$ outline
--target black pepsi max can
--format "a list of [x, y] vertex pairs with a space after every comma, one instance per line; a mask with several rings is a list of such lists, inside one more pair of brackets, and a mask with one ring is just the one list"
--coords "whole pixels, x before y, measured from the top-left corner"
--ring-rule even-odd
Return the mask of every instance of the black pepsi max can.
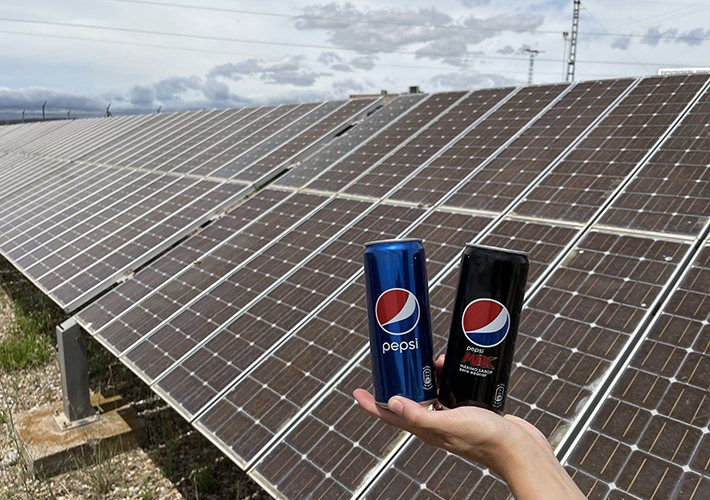
[[444, 366], [438, 398], [439, 403], [448, 409], [462, 406], [479, 406], [503, 414], [506, 397], [529, 267], [528, 256], [523, 253], [477, 245], [467, 245], [462, 255], [459, 278]]
[[398, 394], [427, 406], [436, 400], [437, 390], [433, 358], [433, 347], [424, 249], [419, 239], [400, 239], [367, 243], [364, 255], [364, 263], [370, 338], [370, 344], [375, 400], [380, 406], [387, 407], [388, 400]]

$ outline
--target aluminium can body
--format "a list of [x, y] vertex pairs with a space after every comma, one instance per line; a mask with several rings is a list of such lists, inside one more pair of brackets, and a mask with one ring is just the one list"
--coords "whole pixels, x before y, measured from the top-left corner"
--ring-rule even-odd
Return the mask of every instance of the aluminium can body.
[[459, 278], [444, 366], [438, 399], [440, 404], [448, 409], [463, 406], [480, 406], [503, 414], [509, 379], [515, 348], [529, 266], [527, 254], [478, 245], [467, 245], [462, 255]]
[[367, 244], [364, 254], [365, 277], [370, 338], [370, 347], [375, 398], [377, 403], [385, 407], [392, 396], [401, 395], [427, 406], [436, 400], [437, 390], [433, 358], [433, 348], [424, 247], [418, 239], [380, 241]]

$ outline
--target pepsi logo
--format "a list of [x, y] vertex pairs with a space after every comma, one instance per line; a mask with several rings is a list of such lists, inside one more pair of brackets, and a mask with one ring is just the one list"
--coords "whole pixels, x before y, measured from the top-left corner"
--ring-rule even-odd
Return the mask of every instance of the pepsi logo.
[[420, 316], [420, 306], [414, 294], [408, 290], [398, 288], [394, 288], [385, 291], [378, 298], [375, 309], [377, 321], [380, 327], [388, 333], [394, 335], [403, 335], [413, 330], [418, 323]]
[[509, 331], [510, 321], [510, 316], [508, 310], [503, 304], [491, 299], [477, 299], [467, 305], [462, 316], [462, 324], [463, 330], [467, 338], [473, 343], [481, 347], [492, 347], [503, 341]]

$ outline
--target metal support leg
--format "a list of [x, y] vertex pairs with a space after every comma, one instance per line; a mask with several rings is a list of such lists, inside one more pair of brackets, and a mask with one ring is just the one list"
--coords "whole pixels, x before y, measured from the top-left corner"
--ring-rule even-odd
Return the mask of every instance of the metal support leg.
[[64, 413], [68, 421], [74, 421], [94, 415], [95, 411], [90, 402], [86, 348], [81, 328], [72, 318], [56, 327], [59, 352], [59, 357], [62, 385]]

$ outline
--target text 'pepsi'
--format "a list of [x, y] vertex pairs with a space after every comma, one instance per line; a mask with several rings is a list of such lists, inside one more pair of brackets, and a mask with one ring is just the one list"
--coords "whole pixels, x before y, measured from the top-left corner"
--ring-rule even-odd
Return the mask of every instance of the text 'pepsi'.
[[466, 245], [461, 260], [457, 290], [438, 400], [441, 405], [447, 408], [463, 406], [480, 406], [503, 414], [505, 403], [529, 268], [529, 262], [527, 254], [478, 245]]
[[364, 255], [365, 277], [370, 338], [370, 345], [375, 401], [385, 408], [389, 399], [396, 395], [403, 396], [427, 406], [436, 400], [436, 383], [433, 356], [433, 347], [424, 249], [419, 239], [404, 239], [371, 242], [366, 244]]

